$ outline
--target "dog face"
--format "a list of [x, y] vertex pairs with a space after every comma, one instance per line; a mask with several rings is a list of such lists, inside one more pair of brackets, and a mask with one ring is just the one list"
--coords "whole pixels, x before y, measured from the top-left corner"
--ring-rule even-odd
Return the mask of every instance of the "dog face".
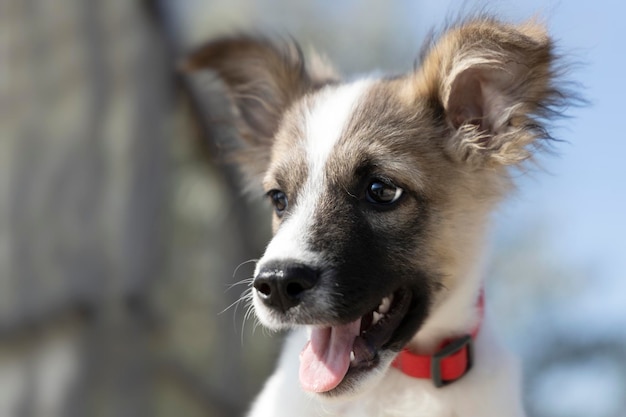
[[263, 324], [273, 329], [308, 326], [310, 339], [300, 354], [300, 383], [307, 390], [330, 396], [356, 391], [385, 370], [397, 352], [415, 335], [437, 301], [462, 284], [464, 273], [476, 260], [489, 211], [510, 186], [506, 168], [529, 158], [531, 149], [546, 133], [539, 122], [560, 97], [553, 84], [552, 45], [542, 28], [531, 24], [513, 27], [484, 18], [451, 29], [422, 56], [421, 66], [410, 74], [389, 78], [367, 78], [344, 83], [327, 67], [317, 63], [307, 68], [296, 45], [246, 37], [219, 40], [200, 49], [187, 63], [190, 70], [210, 68], [225, 82], [237, 115], [239, 132], [245, 143], [234, 155], [253, 184], [260, 184], [274, 207], [274, 236], [257, 265], [253, 285], [255, 312]]

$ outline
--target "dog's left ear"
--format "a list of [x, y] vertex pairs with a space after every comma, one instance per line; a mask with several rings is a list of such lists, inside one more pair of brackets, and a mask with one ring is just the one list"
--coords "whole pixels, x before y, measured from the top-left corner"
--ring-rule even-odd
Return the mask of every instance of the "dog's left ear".
[[322, 59], [314, 55], [307, 65], [299, 47], [294, 41], [283, 41], [248, 35], [242, 35], [215, 40], [202, 46], [188, 56], [181, 66], [183, 72], [190, 75], [208, 71], [216, 75], [222, 82], [226, 89], [226, 96], [232, 106], [233, 124], [238, 132], [238, 144], [229, 144], [230, 153], [224, 155], [225, 159], [233, 161], [239, 166], [249, 182], [251, 189], [259, 186], [270, 161], [271, 150], [276, 132], [281, 122], [283, 115], [290, 105], [305, 94], [337, 79], [336, 73]]
[[416, 74], [417, 88], [437, 102], [444, 110], [447, 122], [454, 132], [445, 147], [454, 159], [482, 165], [510, 165], [517, 164], [531, 156], [531, 148], [537, 144], [537, 139], [548, 136], [540, 121], [551, 115], [554, 106], [563, 98], [555, 86], [553, 45], [543, 26], [533, 23], [517, 26], [503, 24], [487, 18], [466, 23], [449, 31], [431, 47], [423, 58], [423, 64]]

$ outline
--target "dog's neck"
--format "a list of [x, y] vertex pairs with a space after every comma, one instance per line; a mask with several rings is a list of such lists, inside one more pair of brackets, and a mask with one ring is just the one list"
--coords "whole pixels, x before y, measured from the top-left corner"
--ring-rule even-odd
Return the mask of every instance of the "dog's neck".
[[471, 333], [476, 329], [482, 319], [482, 306], [480, 300], [483, 294], [484, 282], [483, 262], [474, 262], [471, 268], [466, 269], [467, 273], [459, 280], [454, 288], [442, 290], [433, 304], [432, 312], [418, 332], [407, 346], [410, 351], [422, 355], [433, 355], [440, 347], [443, 342]]

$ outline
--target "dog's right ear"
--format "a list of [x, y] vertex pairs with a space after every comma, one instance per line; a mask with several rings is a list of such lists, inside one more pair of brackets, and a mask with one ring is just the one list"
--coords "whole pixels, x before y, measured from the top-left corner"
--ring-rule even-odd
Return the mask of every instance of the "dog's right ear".
[[268, 39], [244, 35], [237, 37], [219, 39], [202, 46], [190, 55], [182, 65], [182, 70], [188, 73], [207, 70], [213, 71], [225, 84], [228, 96], [235, 109], [234, 114], [237, 131], [243, 142], [242, 146], [235, 148], [232, 156], [253, 183], [260, 181], [269, 164], [274, 137], [284, 113], [293, 102], [308, 92], [336, 79], [334, 71], [320, 60], [313, 59], [311, 70], [306, 67], [302, 52], [294, 41], [273, 42]]
[[479, 17], [453, 27], [432, 45], [425, 56], [417, 78], [419, 84], [434, 101], [439, 103], [444, 111], [445, 119], [454, 133], [445, 145], [449, 155], [455, 159], [476, 165], [493, 167], [518, 165], [532, 156], [532, 151], [540, 146], [541, 140], [550, 137], [545, 125], [547, 120], [558, 115], [571, 97], [563, 90], [559, 77], [561, 71], [554, 52], [554, 46], [544, 26], [537, 22], [531, 21], [521, 25], [504, 24], [488, 17]]

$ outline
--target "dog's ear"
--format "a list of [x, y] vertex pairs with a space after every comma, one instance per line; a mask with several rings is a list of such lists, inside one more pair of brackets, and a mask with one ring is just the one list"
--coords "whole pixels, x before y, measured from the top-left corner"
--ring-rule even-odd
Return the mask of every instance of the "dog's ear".
[[286, 109], [296, 100], [311, 90], [333, 80], [335, 76], [331, 68], [315, 56], [309, 71], [305, 64], [303, 55], [297, 44], [291, 41], [272, 41], [266, 38], [245, 35], [236, 37], [219, 39], [202, 46], [195, 51], [182, 63], [181, 68], [186, 73], [211, 70], [223, 81], [230, 101], [234, 108], [234, 122], [243, 145], [234, 148], [232, 157], [241, 167], [251, 181], [260, 180], [269, 163], [274, 136]]
[[430, 47], [423, 57], [423, 63], [416, 75], [417, 86], [443, 108], [446, 120], [454, 133], [446, 145], [447, 150], [454, 159], [482, 165], [510, 165], [517, 164], [531, 156], [532, 148], [538, 145], [538, 139], [549, 137], [541, 122], [552, 113], [563, 97], [555, 86], [555, 77], [553, 45], [543, 26], [533, 22], [518, 26], [502, 24], [488, 18], [482, 18], [453, 28]]

